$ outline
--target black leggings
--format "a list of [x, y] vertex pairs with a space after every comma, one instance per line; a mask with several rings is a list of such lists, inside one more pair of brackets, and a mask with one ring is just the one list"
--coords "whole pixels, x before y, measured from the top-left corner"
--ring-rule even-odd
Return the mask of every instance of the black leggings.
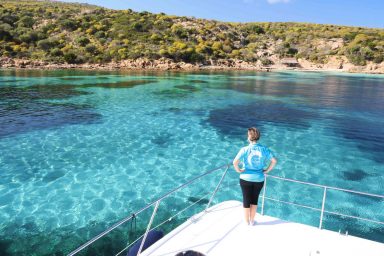
[[258, 203], [258, 199], [261, 189], [263, 188], [264, 182], [251, 182], [240, 179], [240, 184], [243, 196], [243, 207], [246, 208], [250, 208], [250, 205], [257, 205]]

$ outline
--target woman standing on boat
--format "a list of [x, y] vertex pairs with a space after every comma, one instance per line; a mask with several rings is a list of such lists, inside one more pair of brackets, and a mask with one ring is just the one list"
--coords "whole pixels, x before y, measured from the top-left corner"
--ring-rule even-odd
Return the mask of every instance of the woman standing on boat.
[[[260, 138], [260, 133], [258, 129], [254, 127], [248, 128], [248, 137], [249, 145], [240, 149], [233, 162], [236, 172], [240, 173], [240, 184], [243, 196], [243, 204], [245, 220], [248, 225], [254, 225], [255, 217], [257, 211], [258, 199], [261, 190], [264, 184], [264, 178], [265, 174], [270, 172], [273, 169], [277, 162], [273, 154], [268, 148], [257, 143]], [[241, 170], [238, 163], [243, 162], [244, 167]]]

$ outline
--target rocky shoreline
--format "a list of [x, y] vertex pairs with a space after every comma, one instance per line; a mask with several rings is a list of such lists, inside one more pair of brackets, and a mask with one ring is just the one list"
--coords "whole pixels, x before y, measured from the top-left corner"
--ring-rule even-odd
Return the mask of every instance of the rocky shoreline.
[[68, 64], [66, 63], [52, 63], [44, 61], [39, 61], [23, 59], [4, 58], [0, 58], [0, 68], [5, 69], [40, 69], [44, 70], [65, 69], [103, 70], [124, 70], [173, 71], [195, 71], [210, 70], [214, 71], [227, 70], [246, 70], [263, 71], [286, 70], [309, 71], [332, 71], [356, 73], [379, 74], [384, 74], [384, 62], [379, 64], [369, 63], [365, 66], [356, 66], [348, 62], [346, 58], [332, 58], [325, 64], [312, 63], [303, 59], [298, 59], [296, 65], [292, 67], [282, 64], [280, 60], [275, 61], [276, 64], [265, 66], [258, 62], [253, 63], [234, 59], [216, 60], [209, 63], [201, 64], [196, 64], [181, 62], [174, 62], [173, 60], [164, 58], [153, 60], [141, 58], [133, 60], [124, 60], [119, 62], [101, 63]]

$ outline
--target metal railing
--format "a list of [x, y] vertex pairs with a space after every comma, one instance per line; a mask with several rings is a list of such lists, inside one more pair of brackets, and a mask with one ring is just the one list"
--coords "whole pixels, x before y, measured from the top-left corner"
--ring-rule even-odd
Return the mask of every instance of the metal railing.
[[[192, 179], [176, 188], [165, 194], [155, 201], [147, 205], [135, 213], [129, 216], [118, 222], [109, 228], [82, 245], [73, 251], [68, 254], [68, 256], [73, 256], [80, 252], [101, 238], [105, 236], [118, 227], [127, 222], [131, 220], [141, 213], [153, 206], [154, 208], [151, 218], [146, 228], [145, 233], [122, 250], [115, 255], [119, 255], [128, 249], [129, 247], [140, 239], [143, 238], [137, 255], [140, 255], [142, 249], [148, 234], [151, 229], [152, 223], [159, 207], [160, 202], [174, 193], [191, 184], [197, 180], [203, 177], [220, 170], [225, 169], [220, 180], [210, 198], [207, 205], [206, 209], [209, 207], [228, 171], [230, 164], [226, 164], [208, 171]], [[197, 203], [205, 197], [203, 197], [193, 204], [192, 205]], [[190, 207], [189, 206], [180, 211], [184, 211]], [[164, 222], [157, 226], [157, 227], [165, 223]], [[171, 219], [175, 216], [173, 216], [169, 219]], [[176, 215], [180, 213], [179, 211]]]
[[[323, 221], [324, 213], [346, 217], [384, 225], [384, 222], [369, 219], [325, 210], [325, 205], [327, 198], [327, 191], [332, 190], [340, 191], [372, 197], [384, 199], [384, 196], [375, 194], [356, 191], [334, 187], [321, 185], [313, 183], [300, 181], [271, 175], [265, 175], [264, 185], [263, 189], [261, 210], [261, 214], [264, 215], [265, 200], [269, 200], [281, 203], [305, 208], [320, 212], [319, 228], [321, 229], [323, 225]], [[141, 213], [153, 206], [155, 206], [144, 234], [128, 245], [115, 255], [121, 255], [124, 251], [128, 250], [131, 246], [142, 238], [139, 250], [137, 255], [140, 255], [147, 236], [151, 229], [152, 224], [155, 217], [161, 201], [167, 198], [174, 193], [191, 184], [197, 180], [210, 174], [220, 170], [225, 169], [220, 180], [216, 186], [214, 192], [212, 193], [205, 209], [209, 208], [225, 177], [231, 164], [226, 164], [206, 172], [192, 179], [167, 193], [130, 216], [125, 218], [93, 238], [68, 254], [68, 256], [72, 256], [75, 255], [115, 229], [125, 223], [131, 220]], [[292, 202], [277, 199], [266, 196], [268, 180], [275, 179], [294, 183], [307, 185], [324, 189], [323, 190], [323, 195], [321, 204], [321, 208], [317, 208]], [[198, 199], [197, 201], [176, 213], [177, 214], [153, 228], [154, 229], [162, 225], [176, 216], [198, 203], [211, 193], [207, 193], [204, 197]]]
[[[325, 205], [327, 197], [327, 191], [332, 190], [367, 196], [384, 199], [383, 195], [361, 192], [352, 190], [339, 188], [330, 186], [321, 185], [313, 183], [300, 181], [271, 175], [265, 175], [264, 185], [262, 197], [261, 214], [264, 215], [264, 209], [265, 199], [278, 202], [280, 203], [293, 205], [313, 210], [320, 211], [319, 229], [321, 229], [323, 225], [323, 221], [324, 213], [346, 217], [361, 220], [378, 224], [384, 225], [384, 222], [374, 220], [346, 214], [330, 211], [325, 210]], [[269, 197], [266, 196], [267, 184], [267, 180], [271, 178], [300, 184], [302, 184], [322, 188], [323, 190], [322, 204], [321, 208], [310, 207], [310, 206], [285, 201]]]

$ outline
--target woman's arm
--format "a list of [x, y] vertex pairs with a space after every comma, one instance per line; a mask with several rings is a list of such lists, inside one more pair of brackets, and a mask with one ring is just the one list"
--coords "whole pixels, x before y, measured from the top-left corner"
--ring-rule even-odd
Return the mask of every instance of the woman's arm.
[[233, 165], [236, 172], [240, 173], [244, 172], [244, 168], [243, 170], [239, 168], [239, 163], [240, 163], [239, 159], [235, 159], [233, 162]]
[[270, 172], [275, 166], [277, 162], [277, 159], [273, 157], [271, 160], [269, 165], [267, 169], [264, 170], [265, 175], [266, 174]]

